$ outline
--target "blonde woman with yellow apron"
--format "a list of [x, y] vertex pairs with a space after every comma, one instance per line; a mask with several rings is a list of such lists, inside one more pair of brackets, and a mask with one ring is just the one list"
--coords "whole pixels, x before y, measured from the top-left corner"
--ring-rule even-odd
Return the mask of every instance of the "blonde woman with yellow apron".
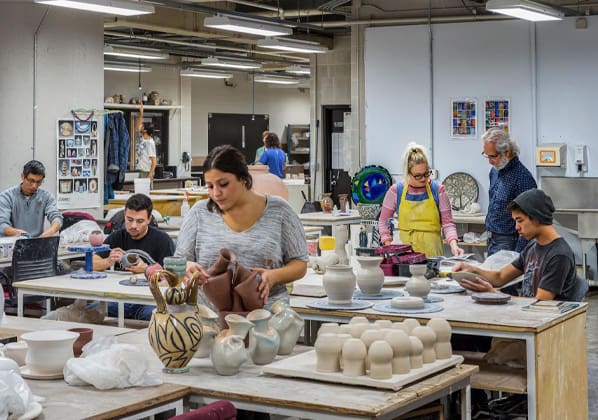
[[428, 158], [423, 147], [414, 143], [409, 143], [404, 158], [404, 172], [406, 176], [404, 182], [392, 185], [385, 197], [382, 207], [378, 225], [382, 244], [387, 245], [393, 242], [387, 224], [397, 210], [400, 243], [410, 244], [416, 252], [423, 252], [428, 257], [444, 255], [444, 247], [441, 233], [443, 232], [453, 255], [462, 255], [463, 251], [457, 244], [458, 238], [455, 224], [452, 218], [452, 214], [448, 194], [440, 182], [430, 180], [431, 173]]

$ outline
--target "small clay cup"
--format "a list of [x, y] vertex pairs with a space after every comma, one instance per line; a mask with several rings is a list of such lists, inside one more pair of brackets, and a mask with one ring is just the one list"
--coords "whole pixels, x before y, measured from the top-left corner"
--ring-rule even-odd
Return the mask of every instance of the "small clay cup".
[[125, 267], [136, 265], [140, 262], [140, 258], [138, 254], [133, 252], [129, 252], [129, 253], [124, 254], [121, 259], [121, 264], [124, 268]]
[[89, 235], [89, 241], [91, 246], [96, 247], [100, 246], [103, 244], [104, 240], [104, 235], [102, 231], [98, 230], [93, 230]]
[[89, 328], [72, 328], [67, 331], [79, 333], [79, 337], [75, 341], [73, 344], [73, 352], [75, 357], [80, 357], [82, 350], [83, 346], [92, 340], [93, 336], [93, 329]]

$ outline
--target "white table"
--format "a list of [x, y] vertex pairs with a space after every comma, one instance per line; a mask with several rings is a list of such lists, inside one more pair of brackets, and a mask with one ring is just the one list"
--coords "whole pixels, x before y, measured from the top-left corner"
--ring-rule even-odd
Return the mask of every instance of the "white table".
[[319, 212], [298, 214], [303, 226], [331, 226], [334, 230], [334, 226], [342, 225], [361, 224], [361, 217], [354, 209], [347, 216], [334, 216], [330, 213]]
[[[474, 303], [470, 296], [463, 294], [440, 294], [444, 301], [439, 304], [445, 308], [441, 312], [403, 316], [375, 311], [371, 308], [358, 311], [324, 310], [309, 308], [307, 304], [313, 297], [291, 296], [291, 305], [305, 320], [325, 322], [347, 322], [352, 316], [365, 316], [371, 319], [388, 319], [396, 321], [406, 318], [415, 318], [424, 323], [431, 318], [444, 318], [451, 324], [454, 333], [479, 336], [488, 336], [524, 340], [526, 349], [526, 368], [525, 375], [528, 399], [528, 419], [559, 418], [587, 418], [588, 411], [587, 390], [586, 318], [587, 304], [582, 302], [577, 309], [563, 314], [541, 313], [522, 311], [521, 307], [532, 302], [530, 298], [514, 298], [508, 305], [482, 305]], [[302, 281], [313, 286], [317, 281], [317, 275], [311, 274]]]
[[[152, 361], [149, 368], [152, 373], [169, 383], [189, 386], [190, 401], [205, 404], [221, 399], [230, 400], [236, 408], [307, 419], [393, 419], [443, 397], [457, 390], [461, 391], [463, 420], [470, 418], [469, 407], [469, 384], [470, 376], [477, 371], [477, 367], [465, 364], [452, 368], [410, 385], [396, 392], [366, 387], [359, 387], [269, 375], [260, 375], [261, 367], [248, 362], [242, 365], [239, 373], [232, 376], [222, 376], [217, 374], [209, 359], [192, 359], [189, 365], [189, 372], [175, 375], [162, 373], [162, 364], [148, 345], [147, 330], [145, 329], [117, 337], [119, 342], [134, 344], [149, 354]], [[305, 346], [296, 346], [292, 355], [313, 349]], [[277, 356], [277, 360], [287, 356]]]
[[23, 317], [23, 298], [24, 294], [31, 295], [52, 296], [79, 299], [83, 299], [118, 302], [118, 327], [124, 327], [124, 303], [134, 303], [154, 306], [155, 302], [148, 286], [126, 286], [119, 284], [119, 281], [130, 278], [132, 274], [125, 274], [107, 271], [108, 277], [99, 279], [74, 279], [67, 275], [48, 277], [39, 279], [27, 280], [13, 283], [13, 287], [18, 289], [18, 306], [17, 313], [19, 317]]

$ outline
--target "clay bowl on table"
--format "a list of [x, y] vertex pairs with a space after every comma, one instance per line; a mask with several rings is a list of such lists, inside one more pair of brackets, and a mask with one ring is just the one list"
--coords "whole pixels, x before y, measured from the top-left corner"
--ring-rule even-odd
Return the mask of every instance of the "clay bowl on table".
[[26, 356], [26, 364], [28, 369], [32, 372], [40, 374], [55, 374], [62, 373], [63, 368], [67, 360], [73, 356], [73, 344], [80, 335], [75, 332], [63, 330], [45, 330], [43, 331], [35, 331], [22, 334], [21, 339], [27, 342], [29, 349]]
[[424, 301], [421, 297], [409, 296], [401, 296], [395, 297], [391, 300], [391, 307], [397, 309], [422, 309], [424, 306]]

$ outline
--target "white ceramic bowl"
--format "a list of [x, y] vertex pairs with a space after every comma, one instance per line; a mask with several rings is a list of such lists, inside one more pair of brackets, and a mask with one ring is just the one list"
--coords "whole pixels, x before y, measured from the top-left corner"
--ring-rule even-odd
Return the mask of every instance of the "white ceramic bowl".
[[65, 364], [68, 359], [73, 357], [73, 343], [79, 337], [79, 333], [62, 330], [47, 330], [43, 331], [35, 331], [22, 334], [21, 339], [27, 342], [29, 349], [26, 356], [26, 364], [30, 371], [41, 374], [61, 373]]
[[391, 307], [398, 309], [420, 309], [424, 307], [424, 301], [421, 297], [407, 296], [401, 296], [395, 297], [391, 300]]

